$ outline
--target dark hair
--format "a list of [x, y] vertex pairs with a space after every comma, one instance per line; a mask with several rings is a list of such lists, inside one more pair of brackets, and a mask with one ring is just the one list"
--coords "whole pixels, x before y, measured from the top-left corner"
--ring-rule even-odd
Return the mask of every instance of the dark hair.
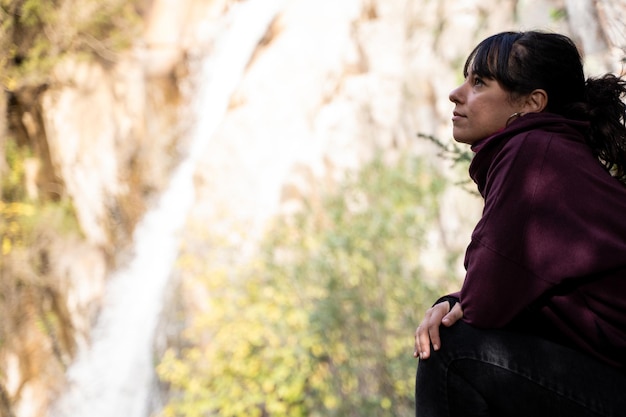
[[610, 74], [585, 80], [581, 56], [576, 46], [570, 38], [561, 34], [533, 31], [527, 32], [505, 32], [494, 35], [481, 42], [472, 52], [465, 63], [464, 72], [465, 77], [470, 70], [479, 76], [497, 80], [513, 97], [527, 94], [536, 89], [544, 89], [548, 96], [548, 103], [545, 110], [571, 119], [590, 121], [590, 130], [586, 140], [594, 153], [611, 173], [626, 185], [626, 106], [622, 99], [626, 94], [626, 79]]

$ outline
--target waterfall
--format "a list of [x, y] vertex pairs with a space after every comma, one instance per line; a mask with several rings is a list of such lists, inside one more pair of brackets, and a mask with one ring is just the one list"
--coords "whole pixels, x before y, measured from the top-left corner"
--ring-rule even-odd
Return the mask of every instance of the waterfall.
[[229, 12], [227, 29], [220, 34], [214, 51], [204, 59], [200, 70], [198, 92], [193, 104], [196, 120], [186, 157], [173, 173], [169, 185], [154, 208], [149, 210], [136, 229], [133, 242], [134, 247], [133, 256], [127, 266], [113, 274], [108, 282], [101, 314], [92, 334], [90, 347], [79, 353], [67, 374], [69, 386], [50, 413], [54, 417], [148, 417], [150, 392], [155, 377], [152, 346], [166, 288], [178, 254], [179, 235], [194, 200], [193, 173], [203, 151], [225, 115], [229, 101], [257, 45], [284, 4], [284, 0], [249, 0], [238, 4]]

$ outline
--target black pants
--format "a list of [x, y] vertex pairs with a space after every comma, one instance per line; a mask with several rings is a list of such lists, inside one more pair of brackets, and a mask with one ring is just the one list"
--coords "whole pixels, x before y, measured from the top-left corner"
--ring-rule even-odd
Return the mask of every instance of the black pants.
[[432, 351], [430, 359], [419, 361], [416, 383], [416, 417], [484, 417], [533, 417], [626, 416], [626, 375], [584, 354], [539, 338], [506, 331], [477, 329], [460, 321], [449, 328], [441, 327], [442, 348], [437, 352]]

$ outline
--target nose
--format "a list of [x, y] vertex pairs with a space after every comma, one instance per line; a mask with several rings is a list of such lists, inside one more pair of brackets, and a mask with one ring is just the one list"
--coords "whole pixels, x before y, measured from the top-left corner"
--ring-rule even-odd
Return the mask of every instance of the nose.
[[461, 92], [462, 84], [454, 89], [449, 93], [449, 100], [454, 103], [457, 104], [460, 102], [461, 102]]

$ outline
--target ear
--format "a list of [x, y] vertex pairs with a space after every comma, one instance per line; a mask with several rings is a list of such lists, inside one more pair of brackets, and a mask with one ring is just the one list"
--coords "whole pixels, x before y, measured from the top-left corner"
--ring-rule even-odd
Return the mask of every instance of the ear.
[[523, 113], [530, 113], [541, 112], [547, 107], [548, 101], [548, 96], [546, 91], [542, 89], [535, 89], [527, 96], [524, 102], [523, 109], [522, 108]]

